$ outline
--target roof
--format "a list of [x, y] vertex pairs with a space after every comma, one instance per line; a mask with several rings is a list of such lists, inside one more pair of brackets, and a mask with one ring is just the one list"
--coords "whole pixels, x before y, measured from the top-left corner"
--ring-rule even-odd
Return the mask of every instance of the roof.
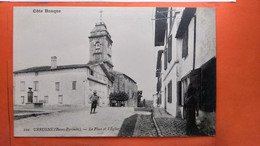
[[97, 65], [101, 63], [103, 63], [103, 61], [99, 60], [101, 61], [89, 61], [87, 64], [88, 66]]
[[36, 72], [52, 71], [60, 70], [71, 69], [84, 68], [88, 68], [90, 67], [86, 64], [75, 64], [73, 65], [69, 65], [57, 66], [57, 68], [53, 69], [51, 69], [51, 66], [41, 66], [33, 67], [25, 69], [15, 71], [12, 73], [18, 74], [16, 73], [21, 73]]
[[104, 61], [90, 61], [86, 64], [90, 66], [90, 67], [94, 65], [99, 65], [103, 71], [106, 75], [108, 79], [112, 82], [114, 81], [114, 79], [111, 75], [107, 69], [104, 64]]
[[100, 22], [99, 24], [98, 22], [92, 30], [89, 37], [90, 38], [98, 37], [107, 36], [108, 39], [112, 42], [113, 42], [111, 39], [111, 37], [108, 31], [107, 32], [107, 28], [104, 22]]
[[103, 62], [101, 65], [100, 63], [100, 66], [103, 71], [106, 75], [108, 79], [112, 82], [114, 81], [114, 77], [111, 76], [111, 75], [105, 66]]
[[104, 31], [108, 30], [107, 29], [107, 28], [104, 22], [100, 22], [99, 24], [98, 22], [92, 30], [91, 33], [99, 32]]
[[155, 44], [153, 45], [158, 46], [164, 46], [165, 33], [167, 28], [167, 22], [168, 12], [168, 8], [166, 7], [162, 7], [164, 8], [156, 8], [155, 19]]
[[176, 36], [174, 37], [178, 38], [182, 37], [185, 32], [187, 29], [190, 22], [196, 11], [196, 8], [185, 8], [183, 12], [179, 26], [177, 30]]
[[86, 64], [90, 66], [99, 64], [106, 63], [111, 67], [113, 67], [113, 63], [112, 65], [111, 62], [106, 60], [101, 60], [97, 61], [90, 61]]
[[125, 74], [117, 71], [112, 70], [114, 71], [111, 71], [109, 72], [115, 75], [122, 75], [136, 84], [136, 83], [132, 78]]

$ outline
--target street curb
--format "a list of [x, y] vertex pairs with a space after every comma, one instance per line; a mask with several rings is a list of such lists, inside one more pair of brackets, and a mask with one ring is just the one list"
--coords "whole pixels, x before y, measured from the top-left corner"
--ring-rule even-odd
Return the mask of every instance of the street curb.
[[163, 137], [163, 134], [162, 136], [161, 131], [158, 125], [157, 124], [157, 123], [154, 117], [152, 118], [155, 125], [156, 130], [159, 137]]
[[155, 117], [154, 119], [154, 115], [152, 111], [152, 117], [156, 130], [157, 133], [159, 137], [163, 137], [163, 134], [162, 136], [161, 131], [157, 123]]
[[22, 119], [30, 117], [35, 117], [43, 115], [51, 114], [53, 112], [42, 112], [40, 113], [36, 113], [24, 114], [14, 115], [13, 119], [14, 118], [16, 120]]
[[135, 125], [133, 135], [131, 136], [135, 137], [136, 133], [136, 132], [137, 127], [136, 129], [137, 126], [138, 121], [137, 123], [138, 119], [139, 117], [140, 119], [140, 115], [138, 114]]

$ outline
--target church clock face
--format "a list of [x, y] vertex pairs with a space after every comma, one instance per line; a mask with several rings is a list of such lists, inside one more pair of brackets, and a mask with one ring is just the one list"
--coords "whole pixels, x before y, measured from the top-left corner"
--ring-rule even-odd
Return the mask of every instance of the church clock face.
[[96, 50], [97, 49], [100, 49], [100, 42], [97, 42], [95, 45]]

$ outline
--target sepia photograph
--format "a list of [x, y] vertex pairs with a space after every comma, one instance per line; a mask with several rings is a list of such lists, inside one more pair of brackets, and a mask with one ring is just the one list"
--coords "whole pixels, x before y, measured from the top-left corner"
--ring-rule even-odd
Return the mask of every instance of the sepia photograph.
[[215, 136], [216, 110], [216, 16], [214, 8], [166, 7], [14, 7], [13, 12], [13, 120], [15, 137], [146, 137], [197, 136]]

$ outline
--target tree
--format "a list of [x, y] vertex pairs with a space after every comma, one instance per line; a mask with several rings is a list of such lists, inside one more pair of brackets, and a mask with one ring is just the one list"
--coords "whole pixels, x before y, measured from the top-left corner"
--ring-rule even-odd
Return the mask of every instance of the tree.
[[117, 106], [121, 105], [123, 101], [124, 102], [127, 101], [129, 98], [128, 94], [125, 92], [113, 92], [115, 93], [110, 93], [109, 100], [110, 98], [110, 104], [113, 100], [117, 102]]

